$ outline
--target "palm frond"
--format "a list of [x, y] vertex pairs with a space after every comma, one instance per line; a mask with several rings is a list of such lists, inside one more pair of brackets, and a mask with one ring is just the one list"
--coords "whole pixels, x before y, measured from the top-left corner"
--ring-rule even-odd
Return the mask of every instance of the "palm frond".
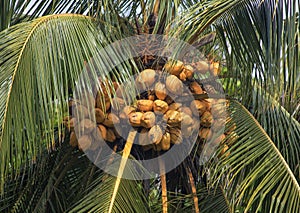
[[[256, 120], [239, 102], [231, 102], [231, 107], [230, 112], [233, 120], [237, 127], [234, 134], [228, 139], [228, 143], [233, 143], [229, 150], [230, 154], [228, 157], [222, 157], [220, 161], [216, 162], [213, 172], [213, 179], [220, 178], [223, 174], [228, 180], [225, 188], [235, 205], [237, 204], [245, 208], [245, 211], [257, 211], [259, 210], [263, 212], [268, 211], [275, 212], [279, 211], [292, 212], [298, 212], [300, 208], [299, 204], [300, 192], [299, 181], [273, 142]], [[235, 197], [237, 198], [235, 202]]]
[[68, 138], [67, 136], [62, 144], [58, 144], [58, 137], [56, 137], [56, 142], [57, 149], [50, 154], [46, 151], [44, 151], [34, 164], [21, 168], [19, 177], [13, 180], [7, 179], [4, 185], [4, 192], [0, 202], [0, 212], [45, 212], [49, 211], [58, 212], [64, 212], [74, 201], [79, 191], [81, 191], [82, 182], [87, 175], [86, 173], [90, 171], [89, 164], [91, 164], [87, 158], [81, 156], [84, 154], [78, 150], [71, 147], [68, 142]]
[[[99, 175], [84, 192], [85, 195], [77, 202], [73, 206], [69, 211], [72, 212], [86, 212], [88, 211], [97, 212], [149, 212], [148, 202], [143, 189], [141, 181], [122, 179], [105, 174], [103, 175]], [[131, 169], [132, 175], [138, 176], [134, 170]], [[116, 184], [119, 180], [118, 188], [116, 188]], [[112, 196], [114, 198], [112, 201]], [[127, 170], [129, 167], [126, 167]]]
[[294, 172], [298, 169], [300, 160], [299, 158], [300, 154], [300, 143], [299, 145], [300, 137], [300, 123], [277, 101], [267, 93], [260, 88], [254, 88], [253, 93], [254, 98], [253, 108], [258, 109], [253, 112], [254, 115], [266, 132], [270, 137], [284, 158], [287, 162], [292, 171]]
[[210, 191], [207, 187], [203, 186], [198, 187], [197, 193], [200, 198], [199, 207], [201, 212], [220, 212], [224, 213], [227, 212], [229, 213], [234, 212], [231, 206], [229, 198], [226, 194], [226, 192], [221, 184], [220, 184], [214, 189], [210, 189]]
[[[121, 38], [120, 34], [112, 27], [104, 23], [98, 24], [89, 17], [78, 15], [65, 14], [42, 17], [33, 21], [19, 24], [12, 27], [0, 34], [0, 73], [0, 86], [2, 94], [0, 101], [0, 122], [1, 126], [0, 137], [0, 174], [1, 178], [0, 183], [2, 187], [8, 171], [12, 172], [19, 170], [20, 165], [34, 160], [41, 151], [47, 147], [51, 150], [53, 139], [53, 130], [57, 123], [54, 118], [62, 118], [68, 108], [67, 101], [76, 82], [81, 74], [86, 85], [91, 85], [91, 74], [95, 80], [97, 76], [108, 80], [106, 87], [112, 84], [111, 76], [105, 68], [105, 63], [99, 59], [99, 51], [106, 45]], [[92, 68], [90, 76], [84, 71], [84, 61], [88, 61], [92, 56], [95, 60], [96, 66]], [[128, 63], [121, 70], [123, 78], [116, 81], [120, 81], [133, 73]], [[110, 58], [120, 58], [110, 51]], [[109, 29], [111, 34], [104, 33]]]

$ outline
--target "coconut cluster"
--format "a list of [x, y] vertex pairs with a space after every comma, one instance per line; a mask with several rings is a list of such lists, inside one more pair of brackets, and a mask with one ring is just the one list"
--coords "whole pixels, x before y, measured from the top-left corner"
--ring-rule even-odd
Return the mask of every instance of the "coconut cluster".
[[[129, 126], [139, 132], [137, 140], [139, 145], [141, 145], [145, 151], [152, 149], [156, 151], [167, 151], [175, 144], [180, 144], [188, 140], [192, 135], [196, 134], [199, 142], [208, 141], [213, 144], [221, 144], [228, 132], [223, 133], [225, 125], [228, 121], [226, 110], [228, 103], [225, 99], [213, 99], [209, 98], [198, 100], [197, 98], [185, 99], [185, 97], [206, 94], [205, 90], [197, 81], [194, 76], [198, 70], [194, 67], [179, 61], [169, 61], [164, 65], [163, 70], [146, 69], [140, 72], [134, 80], [137, 88], [145, 92], [139, 95], [133, 103], [127, 104], [123, 95], [126, 88], [119, 85], [115, 82], [109, 87], [105, 86], [105, 82], [98, 80], [101, 86], [95, 98], [93, 96], [89, 97], [79, 103], [74, 101], [70, 102], [73, 109], [80, 116], [72, 117], [69, 116], [64, 119], [64, 123], [71, 132], [70, 139], [70, 144], [78, 147], [83, 150], [89, 149], [94, 150], [101, 145], [99, 138], [103, 139], [108, 143], [113, 143], [125, 135], [123, 131], [127, 131]], [[84, 132], [77, 140], [75, 132]], [[95, 106], [92, 110], [87, 106]], [[225, 144], [224, 151], [229, 148]]]

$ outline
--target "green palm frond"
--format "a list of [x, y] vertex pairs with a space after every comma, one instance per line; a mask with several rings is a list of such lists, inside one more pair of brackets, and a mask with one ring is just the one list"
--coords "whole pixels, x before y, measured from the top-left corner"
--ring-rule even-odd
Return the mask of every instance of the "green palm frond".
[[[83, 191], [84, 196], [69, 209], [70, 212], [149, 212], [149, 206], [147, 205], [148, 201], [145, 195], [141, 181], [133, 180], [122, 179], [105, 174], [102, 174], [95, 178], [88, 188]], [[128, 165], [125, 169], [129, 169], [135, 177], [140, 177], [133, 169], [132, 171]], [[117, 188], [116, 187], [116, 182], [120, 181]]]
[[219, 184], [216, 188], [217, 189], [208, 190], [206, 186], [199, 187], [198, 192], [198, 196], [201, 198], [199, 203], [200, 208], [200, 212], [220, 212], [224, 213], [228, 212], [229, 213], [234, 212], [232, 209], [229, 198], [227, 197], [226, 192], [223, 187]]
[[[91, 77], [84, 72], [84, 61], [88, 61], [92, 57], [98, 57], [95, 61], [97, 69], [90, 69], [94, 80], [96, 73], [103, 79], [108, 79], [107, 87], [112, 84], [111, 76], [103, 66], [98, 56], [100, 50], [106, 45], [122, 37], [113, 27], [103, 23], [98, 24], [89, 17], [78, 15], [65, 14], [42, 17], [33, 21], [13, 26], [0, 34], [0, 65], [1, 69], [0, 84], [2, 95], [0, 101], [0, 122], [1, 126], [0, 137], [0, 164], [1, 186], [8, 172], [17, 171], [20, 165], [34, 160], [37, 155], [45, 148], [51, 149], [53, 138], [53, 129], [57, 124], [53, 118], [62, 118], [67, 109], [67, 101], [70, 96], [69, 90], [72, 90], [81, 73], [85, 84], [90, 84]], [[121, 81], [132, 74], [131, 66], [127, 63], [122, 69], [122, 79], [119, 78], [115, 81]], [[110, 52], [110, 58], [119, 57]], [[110, 30], [110, 35], [104, 32]]]
[[300, 160], [299, 158], [300, 154], [300, 143], [299, 145], [300, 137], [300, 123], [282, 106], [272, 97], [267, 93], [261, 90], [263, 88], [254, 88], [253, 92], [253, 96], [256, 98], [253, 104], [257, 109], [254, 113], [254, 115], [264, 129], [268, 134], [289, 165], [292, 171], [294, 172], [298, 169]]
[[242, 105], [237, 102], [231, 102], [231, 107], [230, 112], [233, 120], [236, 124], [236, 129], [234, 134], [228, 140], [228, 144], [232, 139], [234, 142], [228, 152], [230, 152], [229, 157], [223, 157], [216, 165], [215, 169], [212, 174], [214, 178], [224, 175], [228, 180], [225, 188], [228, 192], [234, 205], [239, 205], [245, 208], [245, 211], [280, 212], [298, 212], [300, 208], [299, 203], [300, 194], [299, 179], [295, 175], [282, 155], [273, 142], [256, 120]]

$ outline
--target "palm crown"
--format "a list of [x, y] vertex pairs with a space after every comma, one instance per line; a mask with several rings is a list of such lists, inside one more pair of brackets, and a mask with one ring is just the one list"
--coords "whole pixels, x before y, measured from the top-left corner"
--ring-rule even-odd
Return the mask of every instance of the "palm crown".
[[[0, 189], [1, 193], [0, 210], [23, 212], [27, 211], [46, 212], [80, 211], [113, 212], [177, 212], [185, 211], [208, 212], [300, 212], [299, 164], [300, 141], [299, 66], [300, 59], [299, 30], [299, 2], [293, 1], [218, 0], [208, 1], [164, 1], [160, 0], [140, 1], [45, 1], [8, 1], [1, 2], [0, 65], [0, 125]], [[72, 97], [76, 81], [81, 76], [85, 61], [98, 54], [99, 50], [123, 38], [150, 33], [165, 35], [179, 39], [194, 46], [209, 60], [220, 63], [217, 80], [215, 75], [202, 76], [204, 81], [221, 83], [230, 104], [228, 110], [231, 119], [226, 128], [235, 127], [234, 133], [227, 136], [224, 143], [230, 148], [221, 156], [222, 146], [217, 149], [213, 158], [204, 165], [199, 165], [199, 154], [196, 146], [180, 165], [165, 175], [142, 181], [122, 179], [108, 175], [91, 163], [82, 151], [69, 145], [70, 133], [60, 122], [68, 112], [68, 99]], [[133, 58], [119, 65], [111, 74], [99, 73], [107, 79], [106, 90], [115, 82], [120, 83], [147, 66], [153, 66], [140, 59]], [[137, 158], [143, 153], [132, 149], [131, 156]], [[123, 145], [116, 146], [118, 151], [122, 151], [127, 141], [123, 141]], [[112, 54], [111, 59], [119, 56]], [[91, 79], [86, 75], [85, 80]]]

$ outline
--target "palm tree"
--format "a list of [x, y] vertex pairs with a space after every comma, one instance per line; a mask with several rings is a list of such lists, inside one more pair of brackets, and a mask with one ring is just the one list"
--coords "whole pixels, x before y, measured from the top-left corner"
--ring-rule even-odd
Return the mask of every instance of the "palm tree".
[[[0, 43], [0, 125], [0, 190], [1, 194], [0, 207], [1, 212], [87, 212], [180, 212], [184, 211], [207, 212], [300, 212], [299, 166], [300, 146], [300, 95], [299, 73], [300, 51], [299, 1], [216, 0], [198, 1], [189, 0], [177, 1], [152, 0], [148, 1], [35, 1], [21, 1], [8, 0], [1, 2]], [[235, 131], [224, 139], [229, 148], [221, 157], [213, 157], [205, 165], [199, 165], [199, 155], [196, 146], [182, 163], [167, 174], [147, 180], [128, 180], [108, 175], [89, 161], [84, 152], [69, 145], [70, 133], [60, 122], [68, 112], [68, 101], [72, 96], [76, 81], [82, 73], [84, 62], [97, 54], [99, 49], [123, 38], [146, 33], [169, 35], [193, 45], [206, 57], [221, 64], [218, 76], [230, 104], [228, 110], [231, 119], [227, 128], [235, 127]], [[115, 71], [121, 73], [116, 77], [108, 76], [108, 86], [114, 81], [121, 82], [136, 72], [136, 67], [148, 66], [132, 58]], [[116, 145], [118, 151], [122, 151], [126, 140]], [[208, 82], [215, 82], [215, 76], [204, 76]], [[214, 156], [220, 156], [223, 147], [219, 146]], [[132, 150], [132, 157], [139, 158], [137, 154]]]

